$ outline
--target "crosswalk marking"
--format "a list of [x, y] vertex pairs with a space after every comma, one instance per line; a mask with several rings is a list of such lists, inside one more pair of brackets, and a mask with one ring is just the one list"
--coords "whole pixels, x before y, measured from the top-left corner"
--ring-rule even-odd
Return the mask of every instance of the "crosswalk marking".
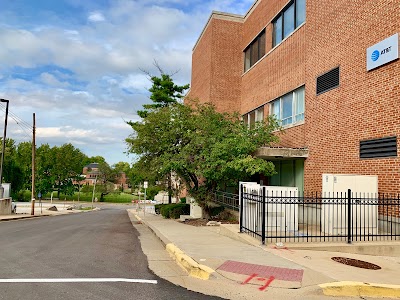
[[86, 283], [113, 282], [119, 282], [138, 283], [153, 284], [157, 284], [157, 280], [136, 279], [120, 278], [35, 278], [29, 278], [19, 279], [0, 279], [0, 283]]

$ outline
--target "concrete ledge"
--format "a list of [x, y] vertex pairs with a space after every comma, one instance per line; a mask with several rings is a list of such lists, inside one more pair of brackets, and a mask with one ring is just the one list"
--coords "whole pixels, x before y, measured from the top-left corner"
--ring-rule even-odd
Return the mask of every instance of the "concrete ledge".
[[336, 282], [323, 284], [319, 285], [323, 291], [324, 294], [328, 296], [343, 296], [366, 297], [382, 297], [398, 299], [400, 298], [400, 285], [391, 285], [370, 283], [354, 282], [345, 281], [341, 282]]
[[214, 272], [214, 270], [204, 265], [199, 264], [181, 250], [178, 247], [171, 243], [166, 245], [166, 249], [168, 252], [178, 264], [188, 272], [189, 276], [205, 280], [208, 280], [210, 275]]

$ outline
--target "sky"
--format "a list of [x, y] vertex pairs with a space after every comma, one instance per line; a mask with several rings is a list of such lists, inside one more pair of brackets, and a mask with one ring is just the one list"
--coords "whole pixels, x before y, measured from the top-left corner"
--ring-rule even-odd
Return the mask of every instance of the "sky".
[[[177, 85], [190, 83], [192, 49], [213, 10], [244, 15], [255, 1], [250, 0], [58, 0], [0, 0], [0, 98], [9, 100], [7, 136], [18, 143], [32, 140], [33, 112], [36, 117], [36, 145], [48, 144], [52, 147], [70, 143], [90, 157], [100, 155], [111, 165], [121, 161], [133, 163], [137, 156], [127, 154], [126, 138], [134, 131], [125, 121], [139, 121], [136, 111], [141, 109], [143, 104], [150, 103], [148, 90], [152, 85], [143, 69], [153, 75], [160, 75], [154, 65], [155, 60], [166, 73], [176, 73], [173, 77]], [[0, 129], [3, 134], [5, 122], [5, 104], [0, 102]]]

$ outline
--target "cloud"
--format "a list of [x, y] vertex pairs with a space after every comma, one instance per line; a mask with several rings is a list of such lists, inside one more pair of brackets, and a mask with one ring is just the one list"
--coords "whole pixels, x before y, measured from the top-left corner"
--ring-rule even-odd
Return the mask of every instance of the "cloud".
[[105, 21], [105, 18], [102, 13], [98, 12], [91, 12], [89, 15], [88, 20], [92, 22], [100, 22]]
[[[28, 123], [32, 123], [32, 113], [36, 112], [38, 128], [38, 143], [57, 145], [73, 141], [88, 155], [106, 155], [107, 162], [114, 163], [126, 158], [123, 152], [127, 149], [123, 141], [133, 130], [124, 121], [139, 121], [136, 111], [141, 109], [143, 104], [150, 102], [147, 91], [151, 83], [141, 69], [158, 76], [158, 70], [153, 64], [155, 59], [167, 74], [180, 71], [173, 76], [177, 84], [190, 83], [192, 49], [212, 10], [220, 10], [235, 13], [244, 13], [251, 7], [253, 0], [236, 1], [232, 0], [193, 1], [173, 0], [127, 0], [97, 1], [61, 0], [48, 7], [42, 3], [33, 5], [31, 0], [21, 0], [18, 9], [11, 2], [2, 7], [2, 19], [0, 23], [0, 97], [10, 99], [10, 110]], [[23, 140], [29, 139], [30, 129], [22, 129], [20, 125], [10, 119], [10, 137]]]

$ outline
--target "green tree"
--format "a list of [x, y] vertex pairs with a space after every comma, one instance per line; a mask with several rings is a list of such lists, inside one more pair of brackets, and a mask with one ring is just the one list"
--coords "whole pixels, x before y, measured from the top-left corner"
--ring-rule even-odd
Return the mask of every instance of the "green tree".
[[134, 132], [126, 141], [131, 152], [139, 155], [141, 164], [151, 166], [153, 174], [166, 175], [174, 172], [182, 178], [187, 188], [200, 204], [205, 204], [205, 195], [212, 190], [237, 182], [241, 179], [260, 172], [267, 176], [275, 173], [273, 163], [254, 156], [254, 152], [258, 147], [270, 145], [279, 139], [272, 133], [280, 127], [274, 118], [270, 117], [251, 128], [242, 122], [237, 114], [224, 114], [217, 112], [212, 104], [202, 104], [197, 101], [192, 101], [187, 105], [176, 103], [167, 107], [162, 107], [152, 111], [140, 122], [130, 122]]
[[[16, 157], [15, 159], [22, 171], [23, 176], [21, 189], [31, 189], [32, 179], [31, 181], [32, 175], [32, 143], [30, 142], [22, 142], [18, 144], [17, 149]], [[16, 192], [18, 191], [17, 189]]]
[[[3, 171], [2, 176], [3, 178], [2, 183], [11, 183], [11, 193], [13, 194], [19, 191], [23, 187], [25, 178], [24, 177], [24, 171], [21, 164], [17, 161], [17, 147], [14, 140], [7, 138], [6, 140], [3, 167]], [[0, 139], [0, 143], [2, 143], [2, 139]]]
[[152, 85], [149, 91], [151, 93], [150, 98], [153, 103], [143, 105], [144, 110], [137, 111], [137, 113], [141, 118], [145, 118], [148, 114], [150, 112], [176, 103], [184, 97], [184, 92], [189, 88], [189, 84], [184, 85], [182, 86], [175, 84], [172, 77], [175, 74], [168, 74], [164, 72], [157, 62], [154, 63], [160, 74], [160, 77], [152, 75], [148, 71], [143, 71], [148, 75]]

